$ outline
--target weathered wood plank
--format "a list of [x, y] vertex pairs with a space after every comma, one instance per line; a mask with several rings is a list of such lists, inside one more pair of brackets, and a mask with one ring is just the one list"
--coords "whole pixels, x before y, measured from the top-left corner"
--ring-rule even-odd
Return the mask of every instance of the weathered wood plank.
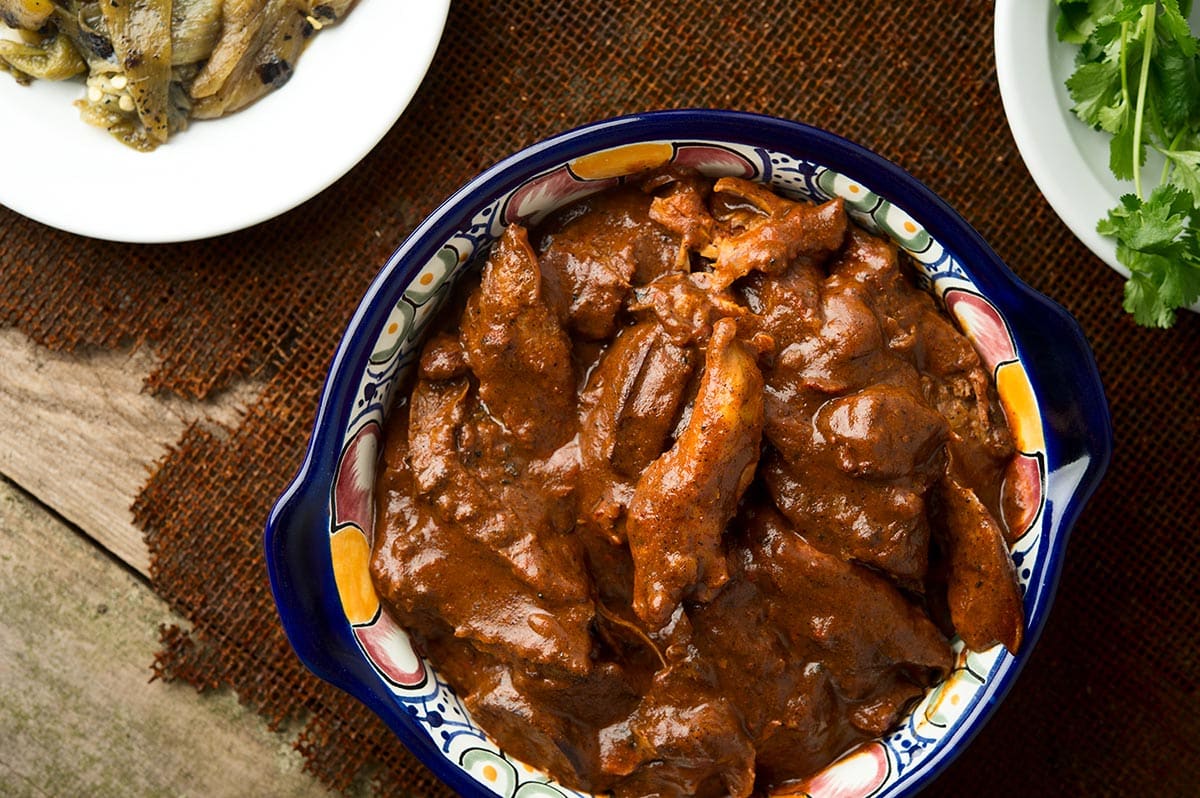
[[150, 352], [96, 352], [80, 356], [57, 353], [35, 346], [17, 330], [0, 330], [0, 472], [36, 497], [141, 573], [148, 574], [149, 558], [141, 533], [133, 524], [129, 508], [153, 465], [177, 439], [186, 424], [201, 417], [231, 425], [258, 390], [256, 385], [244, 383], [213, 401], [200, 403], [171, 397], [153, 397], [143, 391], [143, 381], [153, 366]]
[[148, 681], [160, 623], [178, 620], [144, 583], [4, 480], [0, 478], [0, 742], [0, 796], [316, 796], [328, 793], [301, 769], [301, 760], [284, 738], [267, 730], [264, 723], [228, 694], [201, 696], [188, 686]]

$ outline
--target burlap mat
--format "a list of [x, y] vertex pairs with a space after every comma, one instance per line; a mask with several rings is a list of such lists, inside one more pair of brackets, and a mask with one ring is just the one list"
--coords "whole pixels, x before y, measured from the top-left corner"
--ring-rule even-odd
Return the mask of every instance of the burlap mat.
[[265, 389], [236, 430], [189, 429], [153, 475], [134, 507], [154, 555], [153, 585], [192, 625], [194, 631], [165, 630], [157, 672], [204, 687], [229, 685], [273, 723], [298, 714], [309, 719], [297, 742], [315, 775], [335, 789], [368, 777], [381, 795], [447, 795], [365, 709], [307, 674], [291, 652], [278, 626], [264, 572], [260, 535], [269, 506], [299, 465], [326, 363], [360, 295], [395, 244], [453, 188], [509, 152], [565, 128], [621, 113], [665, 107], [706, 106], [758, 111], [810, 122], [861, 142], [902, 165], [953, 204], [1027, 282], [1066, 305], [1082, 323], [1097, 356], [1112, 408], [1118, 449], [1109, 476], [1074, 532], [1056, 607], [1027, 669], [984, 733], [926, 794], [933, 796], [1066, 795], [1192, 795], [1200, 781], [1200, 595], [1200, 536], [1195, 533], [1200, 494], [1200, 316], [1188, 313], [1169, 333], [1138, 329], [1119, 308], [1120, 280], [1071, 236], [1042, 199], [1019, 159], [1004, 120], [992, 59], [992, 13], [985, 3], [776, 3], [540, 2], [456, 0], [434, 65], [409, 110], [376, 150], [336, 186], [288, 215], [245, 232], [187, 246], [133, 247], [96, 242], [53, 231], [0, 208], [0, 324], [15, 325], [51, 349], [140, 345], [159, 357], [147, 388], [204, 399], [249, 374], [265, 381]]

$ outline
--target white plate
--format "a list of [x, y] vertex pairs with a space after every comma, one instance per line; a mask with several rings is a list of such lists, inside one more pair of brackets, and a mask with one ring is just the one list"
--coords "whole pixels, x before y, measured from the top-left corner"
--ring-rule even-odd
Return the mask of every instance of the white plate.
[[[1054, 30], [1058, 11], [1052, 0], [997, 0], [995, 10], [995, 58], [1000, 90], [1007, 119], [1022, 158], [1043, 195], [1060, 218], [1089, 249], [1126, 278], [1129, 272], [1116, 258], [1114, 241], [1096, 233], [1096, 223], [1118, 204], [1121, 195], [1134, 192], [1132, 183], [1115, 180], [1108, 168], [1110, 135], [1091, 129], [1071, 113], [1072, 101], [1064, 84], [1074, 70], [1075, 45], [1058, 41]], [[1162, 166], [1162, 157], [1150, 151], [1143, 173], [1143, 185], [1156, 185]], [[1191, 22], [1196, 28], [1195, 11]], [[1199, 302], [1191, 309], [1200, 310]]]
[[340, 23], [318, 33], [300, 59], [290, 82], [255, 104], [224, 119], [196, 122], [150, 154], [131, 150], [102, 130], [83, 123], [72, 102], [83, 95], [82, 83], [37, 81], [23, 88], [6, 74], [0, 74], [0, 204], [48, 225], [87, 236], [125, 242], [155, 243], [194, 240], [241, 229], [281, 214], [320, 192], [353, 167], [388, 131], [412, 98], [432, 59], [445, 22], [449, 1], [361, 0]]

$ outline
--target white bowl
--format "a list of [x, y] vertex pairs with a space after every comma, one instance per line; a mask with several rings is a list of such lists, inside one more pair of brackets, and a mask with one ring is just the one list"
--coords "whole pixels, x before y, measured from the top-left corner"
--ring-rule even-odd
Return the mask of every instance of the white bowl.
[[378, 143], [410, 101], [431, 62], [445, 22], [450, 0], [415, 3], [363, 0], [337, 25], [316, 34], [286, 85], [248, 108], [222, 119], [196, 122], [152, 153], [134, 152], [101, 129], [82, 122], [73, 102], [84, 95], [82, 82], [35, 81], [25, 88], [7, 75], [0, 75], [0, 153], [5, 153], [0, 183], [0, 204], [45, 224], [82, 235], [123, 242], [156, 243], [201, 239], [248, 227], [289, 210], [320, 192], [348, 171]]
[[[1058, 7], [1048, 0], [996, 0], [994, 33], [996, 70], [1004, 108], [1017, 147], [1036, 184], [1057, 215], [1092, 252], [1125, 278], [1130, 272], [1117, 260], [1114, 240], [1096, 233], [1096, 226], [1118, 202], [1121, 195], [1133, 192], [1132, 182], [1116, 180], [1108, 169], [1110, 135], [1092, 129], [1071, 113], [1073, 103], [1064, 84], [1073, 71], [1077, 45], [1057, 41], [1055, 29]], [[1163, 163], [1160, 155], [1149, 151], [1143, 174], [1151, 186], [1155, 184]], [[1119, 298], [1119, 286], [1114, 283], [1103, 288]], [[1193, 29], [1200, 12], [1192, 11]], [[1200, 312], [1200, 301], [1190, 309]]]

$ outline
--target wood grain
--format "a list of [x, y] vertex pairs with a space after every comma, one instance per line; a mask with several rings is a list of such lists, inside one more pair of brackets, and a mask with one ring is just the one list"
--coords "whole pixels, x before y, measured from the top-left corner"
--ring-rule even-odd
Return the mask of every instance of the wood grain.
[[153, 356], [144, 350], [67, 355], [36, 347], [17, 330], [0, 330], [0, 473], [12, 480], [143, 575], [149, 572], [149, 556], [141, 533], [133, 524], [129, 508], [155, 462], [177, 441], [186, 424], [197, 419], [231, 426], [258, 391], [256, 384], [243, 384], [212, 401], [200, 403], [172, 397], [154, 397], [143, 390], [143, 380], [152, 368]]
[[258, 717], [226, 693], [202, 696], [189, 686], [149, 682], [159, 623], [179, 621], [140, 578], [117, 564], [5, 480], [0, 479], [0, 741], [0, 795], [9, 796], [317, 796], [329, 794], [302, 770], [302, 760], [283, 736], [270, 732]]

